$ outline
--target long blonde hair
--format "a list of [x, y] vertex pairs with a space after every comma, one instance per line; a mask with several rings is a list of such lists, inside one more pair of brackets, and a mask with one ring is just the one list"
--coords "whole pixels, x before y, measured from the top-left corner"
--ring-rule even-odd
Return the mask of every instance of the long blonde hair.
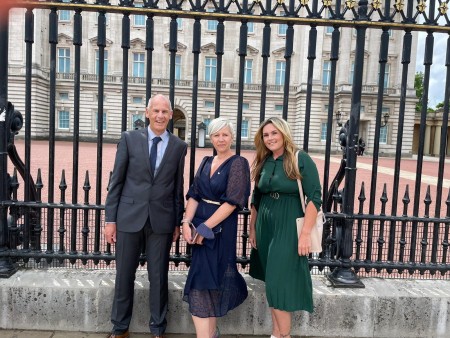
[[254, 180], [257, 185], [261, 174], [261, 171], [265, 161], [273, 153], [265, 146], [263, 138], [263, 129], [266, 125], [271, 124], [282, 134], [284, 151], [283, 156], [283, 166], [286, 176], [291, 179], [301, 179], [301, 177], [298, 166], [298, 162], [296, 156], [296, 152], [298, 148], [293, 141], [289, 124], [283, 119], [277, 117], [273, 117], [267, 119], [261, 123], [255, 135], [254, 141], [256, 149], [256, 157], [252, 164], [251, 173], [252, 180]]

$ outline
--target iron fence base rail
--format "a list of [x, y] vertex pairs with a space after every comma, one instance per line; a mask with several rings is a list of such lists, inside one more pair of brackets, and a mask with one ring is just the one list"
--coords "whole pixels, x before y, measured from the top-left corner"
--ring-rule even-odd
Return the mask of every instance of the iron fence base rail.
[[1, 256], [1, 252], [0, 254], [0, 278], [8, 278], [12, 276], [16, 271], [17, 273], [17, 267], [12, 261], [10, 257], [6, 256]]
[[330, 281], [333, 287], [344, 288], [365, 288], [365, 285], [361, 281], [353, 270], [349, 268], [345, 268], [337, 267], [330, 273], [326, 274], [327, 279]]

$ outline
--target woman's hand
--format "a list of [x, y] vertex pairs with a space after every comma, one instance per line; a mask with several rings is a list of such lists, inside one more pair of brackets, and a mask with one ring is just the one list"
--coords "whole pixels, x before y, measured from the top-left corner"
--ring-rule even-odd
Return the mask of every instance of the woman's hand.
[[184, 224], [183, 222], [183, 232], [182, 230], [183, 237], [188, 244], [192, 245], [197, 244], [201, 245], [203, 244], [202, 241], [205, 238], [197, 233], [196, 234], [192, 239], [193, 231], [189, 223], [185, 222]]
[[191, 229], [189, 225], [189, 223], [185, 222], [184, 221], [182, 231], [183, 237], [188, 244], [192, 244], [192, 240], [191, 238], [192, 234]]
[[311, 237], [310, 233], [305, 233], [303, 230], [298, 241], [298, 252], [299, 256], [305, 256], [309, 255], [311, 248]]
[[204, 237], [198, 234], [192, 244], [204, 245], [203, 244], [203, 242], [202, 244]]
[[318, 211], [314, 204], [311, 202], [306, 205], [304, 223], [304, 227], [303, 225], [302, 231], [298, 240], [298, 253], [300, 256], [304, 256], [308, 255], [311, 251], [312, 242], [311, 239], [311, 231], [314, 226], [317, 216]]
[[256, 242], [256, 233], [255, 229], [250, 229], [249, 234], [249, 241], [252, 247], [252, 248], [257, 249]]

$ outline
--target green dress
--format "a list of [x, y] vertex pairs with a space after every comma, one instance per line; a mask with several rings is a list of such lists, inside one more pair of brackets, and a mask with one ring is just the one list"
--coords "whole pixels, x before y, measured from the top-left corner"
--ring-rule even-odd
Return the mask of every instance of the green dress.
[[[298, 240], [295, 219], [304, 215], [301, 209], [297, 181], [289, 179], [285, 174], [283, 167], [283, 155], [275, 160], [269, 155], [262, 169], [259, 181], [253, 192], [252, 203], [258, 211], [256, 225], [256, 240], [257, 250], [252, 249], [250, 260], [250, 276], [266, 282], [266, 296], [270, 307], [290, 312], [300, 310], [313, 312], [312, 283], [307, 256], [298, 256]], [[321, 185], [316, 165], [307, 153], [300, 151], [299, 160], [299, 165], [304, 193], [307, 197], [306, 202], [310, 201], [319, 209], [321, 205]]]

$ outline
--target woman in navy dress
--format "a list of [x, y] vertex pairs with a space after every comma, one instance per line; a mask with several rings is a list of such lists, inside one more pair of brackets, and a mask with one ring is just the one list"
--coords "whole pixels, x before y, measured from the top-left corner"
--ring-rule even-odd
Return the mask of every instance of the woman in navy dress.
[[236, 248], [238, 211], [245, 207], [250, 193], [250, 174], [248, 160], [232, 153], [231, 146], [234, 135], [234, 129], [230, 122], [222, 118], [218, 118], [211, 121], [208, 128], [210, 139], [216, 151], [217, 156], [208, 156], [204, 158], [195, 176], [194, 181], [187, 194], [188, 201], [186, 208], [185, 217], [182, 221], [184, 238], [192, 247], [192, 259], [184, 291], [183, 300], [189, 303], [189, 309], [192, 316], [198, 338], [220, 337], [215, 318], [224, 316], [229, 311], [240, 305], [247, 297], [247, 287], [242, 275], [238, 272], [236, 264]]

